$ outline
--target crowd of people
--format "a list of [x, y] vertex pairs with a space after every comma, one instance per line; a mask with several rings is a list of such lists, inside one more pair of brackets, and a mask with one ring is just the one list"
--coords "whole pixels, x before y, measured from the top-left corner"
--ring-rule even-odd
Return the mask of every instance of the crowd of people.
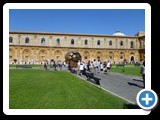
[[83, 62], [85, 61], [79, 61], [78, 63], [78, 67], [77, 65], [78, 69], [79, 71], [80, 69], [80, 75], [85, 74], [86, 70], [87, 71], [91, 72], [95, 74], [99, 73], [102, 74], [104, 72], [110, 72], [111, 66], [111, 62], [110, 61], [104, 62], [102, 62], [99, 60], [94, 59], [93, 61]]
[[50, 62], [52, 63], [49, 64], [47, 60], [46, 61], [42, 61], [42, 63], [41, 63], [43, 68], [46, 70], [48, 69], [48, 65], [50, 65], [50, 68], [54, 68], [54, 70], [59, 70], [57, 69], [62, 70], [62, 68], [64, 65], [65, 67], [64, 62], [58, 61], [58, 62], [54, 60]]

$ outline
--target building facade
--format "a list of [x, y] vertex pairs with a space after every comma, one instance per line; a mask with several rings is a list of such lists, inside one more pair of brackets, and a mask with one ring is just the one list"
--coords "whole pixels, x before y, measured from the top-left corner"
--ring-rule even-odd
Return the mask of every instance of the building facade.
[[120, 32], [117, 32], [112, 35], [108, 35], [86, 34], [80, 34], [60, 33], [56, 33], [34, 32], [26, 32], [10, 31], [9, 34], [9, 63], [11, 64], [15, 63], [12, 61], [17, 60], [16, 64], [17, 63], [22, 64], [27, 62], [40, 64], [43, 60], [48, 60], [49, 62], [52, 58], [53, 59], [57, 61], [65, 61], [65, 57], [64, 57], [67, 52], [71, 50], [75, 50], [79, 52], [82, 56], [82, 60], [87, 62], [89, 60], [100, 59], [101, 61], [105, 61], [109, 60], [113, 62], [118, 62], [125, 59], [127, 62], [138, 61], [144, 60], [145, 50], [145, 35], [143, 32], [139, 32], [134, 36], [127, 36]]

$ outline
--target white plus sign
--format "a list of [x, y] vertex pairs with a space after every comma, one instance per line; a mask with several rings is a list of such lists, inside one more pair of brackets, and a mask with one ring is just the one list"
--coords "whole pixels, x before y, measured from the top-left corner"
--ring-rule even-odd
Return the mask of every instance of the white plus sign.
[[152, 100], [152, 98], [149, 98], [149, 93], [148, 95], [147, 93], [145, 98], [141, 98], [143, 99], [141, 100], [146, 102], [146, 105], [148, 105], [150, 100], [151, 102]]

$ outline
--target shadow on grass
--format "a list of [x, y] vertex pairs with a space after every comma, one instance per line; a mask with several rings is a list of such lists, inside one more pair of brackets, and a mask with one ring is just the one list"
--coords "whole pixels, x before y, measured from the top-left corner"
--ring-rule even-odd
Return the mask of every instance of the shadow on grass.
[[132, 104], [124, 104], [123, 107], [125, 109], [141, 109], [138, 105]]

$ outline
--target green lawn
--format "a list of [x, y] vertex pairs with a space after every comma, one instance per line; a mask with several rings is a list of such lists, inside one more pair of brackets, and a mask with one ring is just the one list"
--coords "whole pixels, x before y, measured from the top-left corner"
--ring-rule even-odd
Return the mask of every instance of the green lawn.
[[54, 71], [36, 70], [32, 70], [23, 69], [19, 70], [9, 70], [9, 108], [12, 109], [124, 109], [135, 108], [134, 105], [130, 104], [127, 102], [101, 89], [77, 77], [76, 76], [64, 71]]
[[[134, 64], [123, 64], [126, 66], [130, 66], [134, 67]], [[112, 66], [117, 66], [117, 64], [112, 64]]]
[[140, 71], [140, 67], [123, 67], [125, 68], [121, 67], [115, 68], [117, 67], [112, 67], [111, 70], [111, 72], [116, 72], [128, 75], [132, 75], [141, 76]]
[[[32, 64], [32, 67], [36, 67], [41, 68], [43, 66], [40, 64]], [[10, 64], [9, 67], [12, 68], [16, 68], [16, 64]], [[49, 66], [49, 65], [48, 64], [48, 66]]]

